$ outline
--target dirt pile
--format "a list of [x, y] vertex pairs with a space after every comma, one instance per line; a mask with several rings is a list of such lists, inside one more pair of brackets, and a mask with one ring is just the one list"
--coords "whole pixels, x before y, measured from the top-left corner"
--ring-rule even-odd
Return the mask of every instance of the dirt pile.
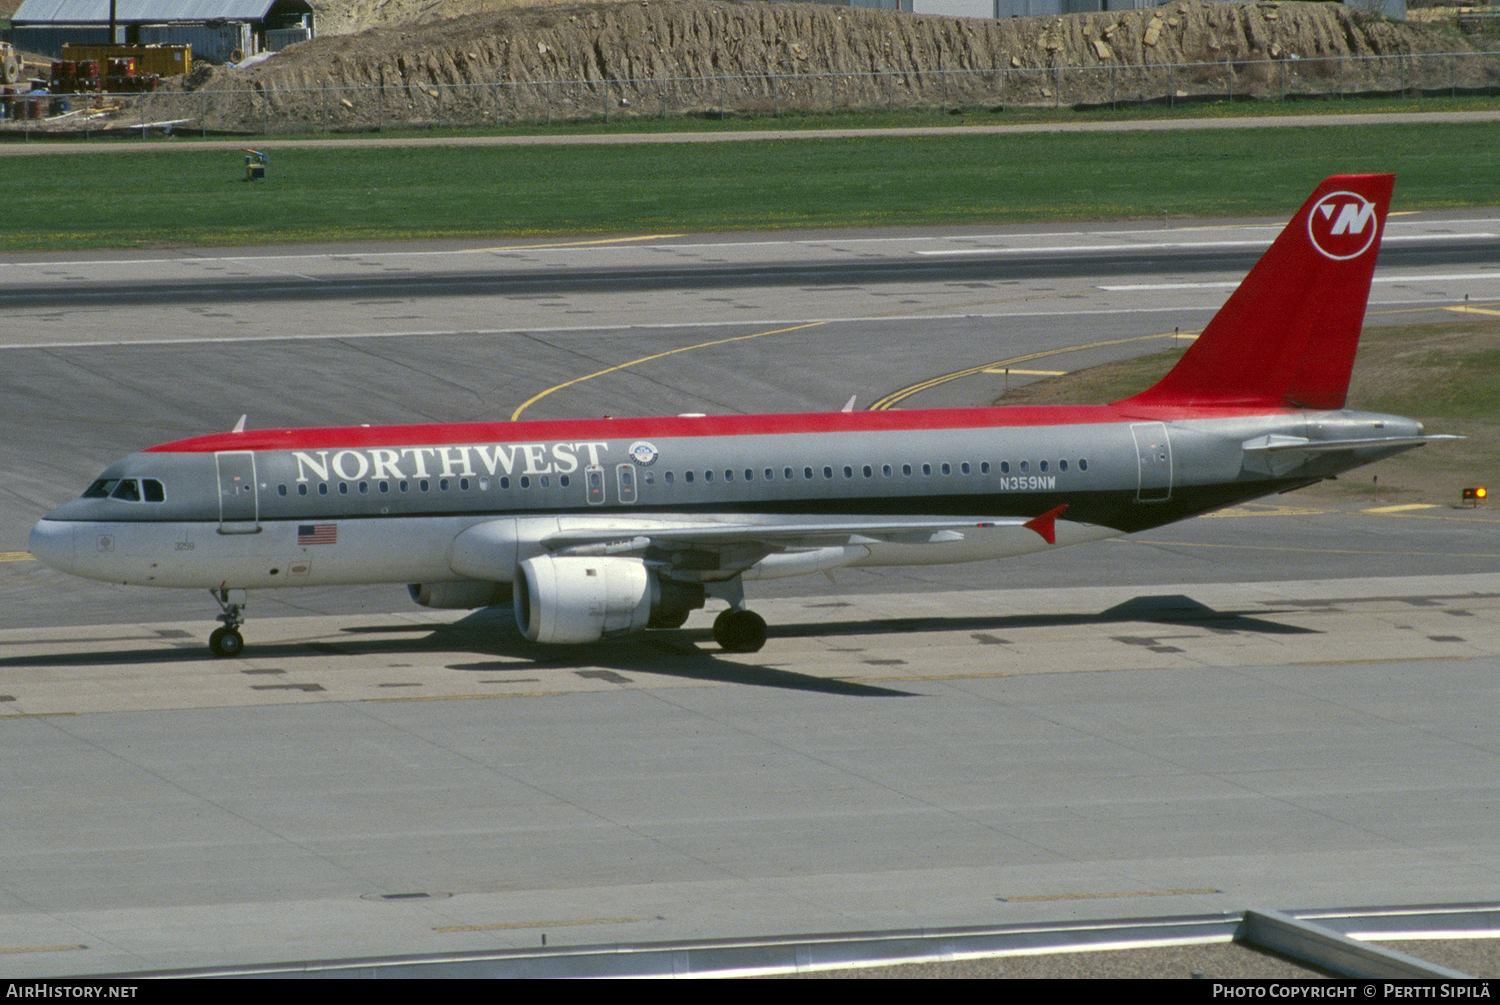
[[[263, 131], [385, 128], [400, 124], [462, 124], [597, 116], [762, 114], [787, 109], [911, 106], [1081, 105], [1178, 97], [1348, 93], [1421, 89], [1429, 76], [1445, 90], [1491, 87], [1500, 82], [1494, 60], [1423, 59], [1422, 55], [1469, 49], [1452, 31], [1374, 17], [1337, 3], [1227, 3], [1185, 0], [1154, 9], [991, 21], [806, 4], [633, 0], [606, 4], [517, 8], [315, 39], [247, 68], [204, 67], [172, 83], [153, 99], [155, 119], [187, 118], [209, 129]], [[437, 16], [433, 9], [406, 7], [403, 16]]]
[[[422, 25], [471, 15], [495, 13], [516, 8], [551, 6], [574, 3], [578, 0], [311, 0], [317, 16], [318, 35], [348, 34], [373, 28]], [[1, 9], [7, 0], [0, 0]]]

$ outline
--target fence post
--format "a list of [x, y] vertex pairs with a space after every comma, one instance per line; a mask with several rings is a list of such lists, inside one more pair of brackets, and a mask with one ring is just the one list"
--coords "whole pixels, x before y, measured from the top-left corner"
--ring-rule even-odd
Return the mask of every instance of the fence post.
[[1172, 62], [1169, 66], [1169, 108], [1175, 108], [1175, 96], [1176, 92], [1175, 75], [1176, 64]]
[[322, 133], [326, 134], [328, 130], [327, 117], [327, 103], [328, 85], [325, 83], [321, 88]]
[[384, 123], [383, 94], [383, 82], [378, 86], [377, 95], [378, 116], [377, 123], [377, 132], [383, 132]]
[[1286, 92], [1286, 86], [1285, 61], [1283, 60], [1278, 62], [1279, 72], [1279, 78], [1280, 92], [1279, 101], [1284, 103]]

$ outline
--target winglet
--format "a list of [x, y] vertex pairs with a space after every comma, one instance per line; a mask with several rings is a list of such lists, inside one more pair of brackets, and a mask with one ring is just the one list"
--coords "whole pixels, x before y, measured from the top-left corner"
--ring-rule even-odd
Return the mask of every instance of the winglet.
[[857, 394], [851, 396], [841, 410], [844, 413], [852, 413], [857, 399]]
[[248, 415], [243, 413], [236, 423], [232, 430], [233, 433], [242, 433], [245, 431]]
[[1055, 520], [1068, 508], [1068, 504], [1063, 504], [1027, 522], [1022, 526], [1035, 532], [1040, 536], [1050, 545], [1056, 545]]

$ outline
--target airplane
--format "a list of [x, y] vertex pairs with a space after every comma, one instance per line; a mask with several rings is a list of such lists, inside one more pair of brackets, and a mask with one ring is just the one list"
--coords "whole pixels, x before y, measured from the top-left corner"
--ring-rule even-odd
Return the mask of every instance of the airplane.
[[536, 643], [590, 643], [652, 629], [679, 627], [711, 598], [728, 605], [713, 622], [713, 638], [728, 653], [755, 653], [767, 640], [766, 621], [746, 606], [743, 583], [850, 567], [941, 564], [1014, 556], [1131, 533], [1318, 481], [1435, 440], [1413, 419], [1345, 410], [1345, 399], [1393, 185], [1391, 175], [1350, 175], [1323, 181], [1172, 370], [1148, 390], [1109, 405], [668, 417], [253, 430], [244, 427], [151, 447], [111, 464], [82, 494], [37, 522], [29, 542], [35, 557], [66, 573], [119, 584], [209, 589], [222, 611], [208, 645], [220, 657], [240, 655], [250, 590], [378, 583], [407, 584], [413, 601], [434, 608], [467, 609], [511, 603], [522, 635]]

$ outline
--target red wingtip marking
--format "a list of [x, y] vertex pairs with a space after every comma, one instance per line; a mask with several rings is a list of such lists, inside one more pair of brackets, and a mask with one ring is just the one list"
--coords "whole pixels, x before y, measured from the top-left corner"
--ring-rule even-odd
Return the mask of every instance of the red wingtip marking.
[[1050, 545], [1056, 545], [1055, 520], [1068, 508], [1068, 504], [1063, 504], [1027, 522], [1023, 526], [1035, 532], [1040, 536]]

